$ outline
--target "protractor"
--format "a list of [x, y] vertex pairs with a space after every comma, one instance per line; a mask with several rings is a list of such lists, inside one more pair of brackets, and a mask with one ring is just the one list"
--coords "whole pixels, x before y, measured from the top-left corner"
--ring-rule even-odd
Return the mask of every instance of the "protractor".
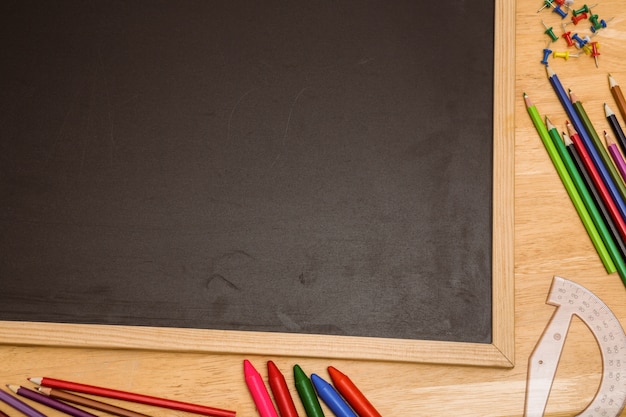
[[557, 307], [529, 360], [525, 412], [526, 417], [543, 416], [572, 317], [575, 315], [585, 323], [594, 336], [601, 352], [603, 368], [600, 385], [591, 403], [577, 416], [592, 417], [615, 417], [620, 414], [626, 402], [626, 335], [618, 319], [604, 302], [591, 292], [577, 283], [555, 276], [546, 303]]

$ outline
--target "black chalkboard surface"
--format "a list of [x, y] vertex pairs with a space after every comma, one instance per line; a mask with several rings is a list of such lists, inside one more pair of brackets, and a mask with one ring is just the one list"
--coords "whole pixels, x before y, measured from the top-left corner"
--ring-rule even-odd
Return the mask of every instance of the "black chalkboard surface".
[[[0, 320], [239, 330], [488, 343], [492, 341], [492, 248], [494, 0], [414, 1], [250, 1], [173, 0], [20, 2], [3, 1], [0, 16], [1, 47], [0, 144]], [[460, 30], [473, 20], [472, 32]]]

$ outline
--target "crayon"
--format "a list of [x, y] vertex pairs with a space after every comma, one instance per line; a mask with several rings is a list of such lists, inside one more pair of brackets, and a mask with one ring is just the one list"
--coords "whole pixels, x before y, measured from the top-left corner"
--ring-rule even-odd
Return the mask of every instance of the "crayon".
[[244, 360], [244, 369], [245, 381], [251, 394], [257, 409], [261, 417], [278, 417], [271, 399], [263, 381], [263, 380], [258, 372], [248, 360]]
[[382, 416], [351, 380], [348, 376], [344, 374], [335, 368], [331, 366], [328, 368], [328, 372], [334, 385], [342, 396], [347, 400], [354, 410], [358, 413], [360, 417], [382, 417]]
[[293, 368], [294, 374], [295, 385], [298, 393], [306, 412], [307, 417], [325, 417], [311, 381], [309, 379], [299, 365], [295, 364]]
[[268, 380], [278, 409], [280, 413], [281, 417], [298, 417], [298, 413], [296, 409], [284, 376], [272, 361], [268, 361], [267, 365], [268, 369]]
[[357, 417], [350, 407], [339, 394], [331, 385], [316, 374], [312, 374], [311, 377], [312, 382], [319, 396], [337, 417]]

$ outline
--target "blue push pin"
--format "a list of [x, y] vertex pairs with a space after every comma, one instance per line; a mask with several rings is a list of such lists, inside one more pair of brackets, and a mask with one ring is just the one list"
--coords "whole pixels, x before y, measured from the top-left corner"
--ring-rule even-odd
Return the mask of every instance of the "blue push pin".
[[577, 42], [577, 46], [578, 48], [582, 48], [589, 40], [588, 37], [585, 37], [585, 39], [580, 38], [580, 37], [577, 33], [572, 36], [572, 39], [576, 41]]
[[543, 60], [539, 62], [546, 66], [548, 65], [548, 59], [550, 55], [553, 51], [548, 48], [548, 47], [550, 43], [549, 41], [547, 45], [543, 50], [543, 55], [544, 53]]
[[596, 33], [596, 31], [607, 27], [606, 21], [605, 20], [601, 20], [598, 22], [589, 28], [590, 29], [592, 33]]
[[559, 5], [554, 8], [553, 7], [553, 12], [554, 12], [560, 15], [563, 20], [567, 15], [568, 13], [562, 9], [560, 5]]

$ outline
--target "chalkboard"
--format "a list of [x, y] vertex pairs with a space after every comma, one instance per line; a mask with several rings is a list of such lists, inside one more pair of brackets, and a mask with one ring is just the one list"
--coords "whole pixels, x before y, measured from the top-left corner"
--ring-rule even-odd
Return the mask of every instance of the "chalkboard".
[[194, 1], [156, 0], [87, 2], [64, 0], [51, 2], [4, 1], [1, 16], [2, 69], [0, 179], [0, 321], [14, 321], [180, 328], [493, 344], [494, 230], [494, 129], [495, 8], [493, 0], [431, 2], [419, 1]]

